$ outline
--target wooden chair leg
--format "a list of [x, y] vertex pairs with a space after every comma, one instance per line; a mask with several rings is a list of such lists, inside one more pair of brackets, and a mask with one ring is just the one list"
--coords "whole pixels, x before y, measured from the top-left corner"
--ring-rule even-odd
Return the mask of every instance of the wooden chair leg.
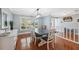
[[36, 45], [36, 38], [34, 38], [34, 45]]
[[49, 42], [47, 42], [47, 50], [49, 50]]

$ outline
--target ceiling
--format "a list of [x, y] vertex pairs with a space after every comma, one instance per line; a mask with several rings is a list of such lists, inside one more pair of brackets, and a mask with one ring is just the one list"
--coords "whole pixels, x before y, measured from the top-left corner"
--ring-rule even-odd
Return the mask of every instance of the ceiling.
[[[43, 16], [49, 16], [49, 15], [57, 17], [64, 16], [68, 15], [79, 14], [79, 8], [39, 8], [39, 9], [38, 13], [42, 15]], [[15, 14], [21, 15], [32, 16], [36, 16], [37, 14], [37, 10], [36, 12], [37, 8], [10, 8], [11, 12]]]

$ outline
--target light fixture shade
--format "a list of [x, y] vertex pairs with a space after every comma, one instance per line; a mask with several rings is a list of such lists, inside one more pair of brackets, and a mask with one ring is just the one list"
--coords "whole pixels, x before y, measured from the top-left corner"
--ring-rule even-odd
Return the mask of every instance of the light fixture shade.
[[39, 14], [35, 17], [38, 18], [42, 15]]

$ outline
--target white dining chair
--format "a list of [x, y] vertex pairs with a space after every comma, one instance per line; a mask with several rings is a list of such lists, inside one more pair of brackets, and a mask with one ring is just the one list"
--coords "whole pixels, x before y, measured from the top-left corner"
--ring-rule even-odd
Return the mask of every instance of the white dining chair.
[[56, 47], [54, 46], [55, 36], [55, 31], [54, 30], [50, 30], [48, 34], [47, 46], [48, 51], [50, 48], [50, 43], [52, 43], [52, 48]]

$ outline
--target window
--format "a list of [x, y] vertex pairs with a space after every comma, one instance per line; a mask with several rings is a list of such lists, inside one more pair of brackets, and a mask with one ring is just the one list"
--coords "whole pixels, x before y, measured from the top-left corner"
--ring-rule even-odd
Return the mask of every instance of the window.
[[25, 17], [22, 17], [20, 21], [20, 29], [23, 30], [30, 30], [30, 29], [33, 25], [32, 24], [32, 20], [29, 19]]

